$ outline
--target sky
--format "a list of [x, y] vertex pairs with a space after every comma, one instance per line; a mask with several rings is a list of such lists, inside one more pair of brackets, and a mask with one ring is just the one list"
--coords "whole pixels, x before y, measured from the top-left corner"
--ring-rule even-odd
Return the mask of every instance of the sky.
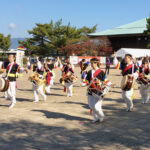
[[107, 29], [109, 29], [135, 21], [145, 18], [150, 17], [150, 0], [0, 0], [0, 33], [3, 33], [5, 36], [9, 34], [13, 37], [22, 38], [28, 37], [29, 35], [27, 31], [35, 27], [35, 23], [49, 23], [51, 20], [56, 21], [62, 18], [64, 24], [70, 22], [72, 26], [77, 26], [78, 28], [84, 26], [91, 27], [97, 24], [97, 32]]

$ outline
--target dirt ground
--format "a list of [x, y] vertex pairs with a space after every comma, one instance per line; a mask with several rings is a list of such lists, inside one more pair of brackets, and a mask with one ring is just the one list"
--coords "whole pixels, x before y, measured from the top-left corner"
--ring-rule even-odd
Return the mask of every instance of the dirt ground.
[[120, 84], [121, 80], [120, 71], [112, 69], [110, 71], [111, 75], [107, 76], [116, 86], [105, 98], [103, 104], [103, 108], [105, 115], [105, 119], [103, 123], [95, 124], [91, 124], [92, 116], [90, 116], [86, 95], [86, 87], [80, 87], [80, 70], [77, 66], [75, 73], [79, 78], [79, 79], [74, 88], [75, 94], [70, 98], [66, 97], [66, 93], [63, 92], [63, 87], [59, 84], [60, 72], [59, 68], [55, 70], [56, 76], [54, 85], [52, 88], [52, 94], [47, 97], [47, 102], [41, 101], [37, 103], [33, 103], [34, 98], [32, 90], [31, 91], [32, 86], [28, 79], [28, 75], [25, 74], [17, 80], [18, 87], [17, 92], [17, 105], [12, 109], [8, 109], [8, 107], [11, 102], [3, 98], [3, 93], [0, 93], [0, 150], [104, 150], [150, 150], [150, 104], [141, 104], [139, 92], [136, 86], [135, 92], [134, 111], [132, 112], [125, 112], [125, 104], [121, 96]]

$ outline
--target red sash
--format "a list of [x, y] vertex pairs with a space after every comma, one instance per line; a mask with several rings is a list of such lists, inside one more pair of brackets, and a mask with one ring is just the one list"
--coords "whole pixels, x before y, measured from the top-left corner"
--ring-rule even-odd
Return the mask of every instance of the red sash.
[[[99, 69], [98, 70], [97, 69], [93, 75], [93, 79], [94, 78], [103, 70]], [[94, 89], [95, 85], [93, 82], [92, 82], [91, 87], [93, 87]], [[92, 80], [92, 76], [91, 79]]]
[[149, 70], [148, 66], [147, 68], [144, 68], [144, 73], [148, 70]]
[[144, 74], [148, 69], [150, 73], [150, 71], [149, 67], [145, 68], [141, 65], [140, 69], [141, 67], [143, 73], [144, 70]]
[[[11, 64], [8, 65], [6, 70], [8, 71], [11, 66]], [[13, 67], [16, 63], [15, 61], [13, 64]]]
[[66, 66], [67, 65], [63, 65], [62, 69], [60, 70], [63, 71]]
[[93, 75], [94, 78], [103, 70], [99, 69], [98, 70], [97, 69]]
[[132, 68], [133, 64], [131, 64], [127, 66], [122, 72], [123, 75], [128, 69]]

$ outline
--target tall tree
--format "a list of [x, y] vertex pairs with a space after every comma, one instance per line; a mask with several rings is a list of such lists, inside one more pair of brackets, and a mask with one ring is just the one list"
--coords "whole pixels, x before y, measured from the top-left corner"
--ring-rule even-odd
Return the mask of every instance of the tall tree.
[[86, 27], [80, 28], [72, 27], [69, 22], [67, 25], [63, 25], [62, 20], [63, 19], [61, 19], [56, 22], [50, 21], [50, 23], [48, 24], [36, 24], [36, 27], [29, 31], [28, 32], [31, 36], [31, 38], [29, 38], [25, 41], [19, 41], [20, 45], [25, 47], [28, 49], [30, 48], [31, 50], [40, 55], [47, 55], [52, 53], [52, 51], [56, 51], [54, 52], [58, 53], [60, 47], [61, 47], [79, 42], [83, 41], [86, 36], [87, 33], [95, 32], [96, 28], [96, 26], [95, 26], [91, 28]]
[[11, 36], [9, 35], [5, 37], [3, 34], [0, 34], [0, 49], [4, 50], [2, 51], [7, 51], [9, 48], [11, 44], [10, 39]]

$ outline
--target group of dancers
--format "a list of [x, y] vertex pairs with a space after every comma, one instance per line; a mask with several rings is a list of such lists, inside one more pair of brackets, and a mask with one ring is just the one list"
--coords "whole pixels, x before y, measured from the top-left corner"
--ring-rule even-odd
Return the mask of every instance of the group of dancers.
[[[51, 58], [47, 58], [46, 63], [43, 58], [36, 58], [38, 62], [34, 65], [30, 63], [30, 59], [27, 57], [27, 62], [25, 68], [21, 68], [15, 61], [15, 57], [14, 54], [9, 54], [8, 58], [9, 62], [7, 65], [4, 62], [0, 64], [1, 70], [0, 68], [0, 73], [3, 74], [5, 69], [6, 73], [5, 80], [9, 80], [9, 85], [7, 90], [5, 91], [4, 95], [6, 99], [10, 99], [12, 103], [8, 108], [13, 108], [16, 103], [16, 85], [17, 73], [32, 72], [32, 74], [28, 76], [31, 82], [34, 95], [34, 102], [39, 102], [39, 94], [42, 95], [44, 101], [46, 101], [47, 97], [46, 95], [51, 93], [51, 88], [53, 85], [55, 77], [54, 69], [59, 67], [61, 70], [61, 75], [60, 82], [64, 88], [67, 93], [67, 97], [73, 97], [73, 86], [76, 82], [78, 78], [75, 75], [75, 66], [71, 63], [69, 59], [66, 60], [62, 63], [58, 56], [54, 63]], [[84, 59], [79, 63], [81, 70], [81, 79], [80, 86], [87, 86], [87, 93], [88, 103], [92, 114], [94, 119], [91, 123], [103, 122], [104, 118], [104, 114], [102, 108], [102, 104], [104, 97], [113, 86], [112, 82], [106, 78], [106, 73], [100, 68], [100, 60], [96, 58], [92, 58], [89, 62]], [[147, 58], [142, 59], [142, 63], [139, 67], [133, 60], [132, 55], [126, 54], [124, 59], [120, 63], [118, 60], [115, 52], [113, 62], [116, 69], [120, 69], [123, 77], [127, 77], [124, 84], [125, 84], [122, 89], [122, 97], [126, 103], [126, 107], [127, 112], [131, 112], [133, 109], [134, 87], [135, 81], [139, 82], [140, 87], [140, 91], [142, 104], [148, 103], [149, 99], [149, 91], [150, 87], [149, 84], [150, 82], [148, 76], [150, 71], [149, 62]]]

